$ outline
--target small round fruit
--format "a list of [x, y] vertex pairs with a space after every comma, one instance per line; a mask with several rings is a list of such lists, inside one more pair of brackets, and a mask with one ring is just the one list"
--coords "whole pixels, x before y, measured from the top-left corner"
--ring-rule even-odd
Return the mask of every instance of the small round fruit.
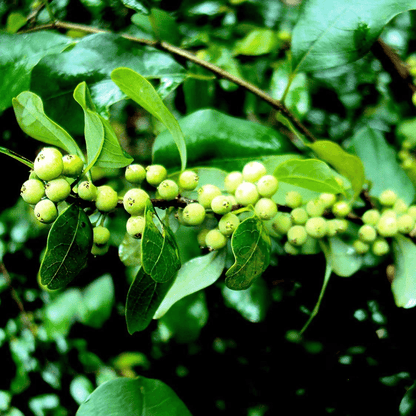
[[63, 156], [62, 160], [63, 162], [63, 170], [62, 174], [65, 176], [71, 177], [75, 177], [79, 176], [82, 172], [84, 165], [83, 161], [82, 160], [78, 155], [74, 154], [70, 154]]
[[110, 238], [110, 232], [108, 228], [103, 226], [98, 226], [93, 228], [93, 243], [98, 246], [103, 246], [107, 244]]
[[256, 185], [250, 182], [242, 182], [237, 188], [235, 192], [235, 197], [238, 203], [245, 206], [252, 204], [254, 205], [258, 200], [259, 198], [259, 194]]
[[206, 247], [206, 236], [210, 230], [205, 228], [206, 229], [202, 229], [197, 235], [197, 239], [199, 247], [204, 248], [202, 247]]
[[109, 245], [107, 244], [99, 246], [100, 245], [93, 244], [92, 248], [91, 249], [91, 254], [95, 256], [99, 256], [104, 255], [108, 252], [109, 248]]
[[370, 209], [365, 212], [362, 217], [363, 223], [369, 225], [373, 226], [377, 225], [378, 222], [380, 218], [380, 213], [378, 210], [374, 209]]
[[382, 256], [386, 254], [390, 251], [390, 248], [388, 242], [383, 238], [377, 238], [373, 243], [371, 249], [372, 247], [372, 252], [377, 256]]
[[126, 192], [123, 198], [123, 205], [126, 211], [131, 215], [140, 215], [144, 212], [147, 200], [149, 199], [149, 195], [144, 190], [137, 188], [133, 188]]
[[407, 214], [402, 214], [397, 220], [398, 231], [401, 233], [406, 234], [410, 233], [413, 229], [415, 225], [415, 220], [411, 215]]
[[312, 237], [317, 239], [322, 238], [326, 235], [327, 231], [328, 228], [326, 219], [322, 217], [314, 217], [309, 219], [308, 219], [305, 225], [305, 229], [308, 235]]
[[411, 205], [408, 209], [407, 214], [411, 215], [416, 221], [416, 205]]
[[211, 208], [213, 212], [217, 214], [224, 215], [230, 212], [232, 207], [228, 196], [223, 195], [219, 195], [214, 198], [211, 203]]
[[298, 225], [293, 225], [289, 230], [287, 234], [287, 236], [289, 243], [295, 246], [300, 246], [304, 244], [306, 242], [308, 235], [304, 226]]
[[237, 171], [233, 171], [226, 176], [224, 180], [224, 185], [227, 192], [231, 194], [234, 194], [238, 186], [244, 181], [242, 173]]
[[208, 232], [205, 239], [205, 243], [207, 247], [211, 250], [218, 250], [226, 246], [227, 242], [227, 238], [217, 229], [213, 229]]
[[46, 183], [45, 187], [45, 191], [47, 198], [54, 202], [59, 202], [65, 200], [69, 195], [71, 190], [71, 186], [65, 178], [58, 178], [50, 181]]
[[299, 192], [295, 191], [289, 191], [286, 193], [285, 200], [285, 204], [290, 208], [294, 209], [300, 207], [303, 203], [301, 194]]
[[336, 201], [336, 196], [335, 194], [327, 193], [321, 193], [319, 197], [319, 199], [324, 205], [325, 209], [328, 208], [332, 207], [333, 205]]
[[174, 199], [178, 196], [179, 192], [179, 188], [177, 184], [177, 183], [172, 180], [166, 179], [160, 183], [157, 189], [159, 194], [162, 199], [169, 201]]
[[305, 209], [300, 207], [292, 209], [291, 213], [290, 213], [292, 221], [295, 225], [304, 225], [307, 221], [309, 217]]
[[195, 172], [191, 171], [185, 171], [181, 173], [179, 177], [178, 182], [180, 189], [182, 189], [186, 191], [191, 191], [195, 189], [197, 187], [199, 179], [198, 175]]
[[146, 177], [146, 171], [144, 167], [142, 165], [138, 164], [132, 164], [128, 166], [127, 165], [125, 172], [125, 177], [127, 181], [133, 184], [140, 184]]
[[58, 215], [58, 212], [55, 203], [48, 199], [43, 199], [36, 204], [34, 208], [34, 213], [36, 218], [41, 222], [47, 224], [54, 222]]
[[398, 198], [394, 204], [392, 208], [395, 212], [399, 214], [403, 214], [407, 212], [408, 208], [409, 208], [405, 201], [401, 198]]
[[263, 220], [269, 220], [275, 217], [277, 213], [277, 206], [275, 202], [269, 198], [261, 198], [256, 204], [254, 209], [255, 209], [256, 214]]
[[351, 205], [344, 201], [337, 201], [332, 207], [332, 211], [334, 215], [338, 218], [343, 218], [347, 216], [351, 211]]
[[187, 205], [184, 209], [182, 213], [182, 217], [183, 221], [186, 225], [194, 226], [202, 224], [205, 218], [206, 212], [204, 206], [198, 203], [192, 203]]
[[329, 219], [331, 220], [327, 220], [327, 236], [329, 237], [333, 237], [340, 233], [341, 232], [340, 227], [340, 222], [344, 220], [334, 219]]
[[391, 237], [397, 234], [398, 231], [397, 220], [395, 217], [388, 215], [382, 215], [376, 227], [379, 234], [383, 237]]
[[217, 186], [209, 184], [207, 184], [202, 186], [202, 187], [198, 189], [198, 202], [206, 209], [210, 209], [212, 200], [217, 196], [221, 195], [221, 191]]
[[359, 239], [365, 243], [369, 243], [374, 242], [377, 236], [377, 232], [376, 229], [372, 226], [367, 224], [363, 224], [358, 231]]
[[80, 198], [87, 201], [93, 201], [96, 199], [97, 195], [97, 188], [92, 182], [88, 181], [84, 181], [80, 183], [78, 187], [78, 191], [77, 191]]
[[62, 153], [58, 149], [51, 147], [44, 147], [41, 151], [37, 156], [34, 162], [34, 171], [37, 176], [42, 180], [49, 181], [58, 177], [62, 174], [64, 166], [62, 159]]
[[106, 185], [101, 186], [97, 187], [97, 194], [95, 202], [96, 207], [99, 211], [106, 212], [112, 211], [117, 205], [118, 201], [118, 196], [116, 191], [110, 186]]
[[145, 228], [145, 218], [142, 216], [132, 216], [127, 220], [126, 225], [126, 229], [128, 234], [135, 238], [139, 239], [141, 238]]
[[299, 248], [293, 245], [288, 241], [284, 244], [283, 248], [286, 253], [292, 255], [298, 255], [300, 252]]
[[24, 201], [29, 204], [37, 204], [45, 194], [45, 188], [43, 182], [37, 179], [29, 179], [24, 182], [21, 188], [21, 195]]
[[166, 179], [167, 175], [167, 171], [165, 167], [161, 165], [151, 165], [146, 168], [146, 179], [149, 184], [154, 186], [157, 187], [162, 181]]
[[361, 240], [355, 240], [353, 243], [353, 247], [357, 253], [358, 254], [365, 254], [369, 251], [370, 247], [370, 246], [368, 243], [364, 242]]
[[284, 213], [278, 212], [271, 225], [272, 229], [276, 232], [280, 234], [287, 234], [287, 233], [292, 226], [292, 221], [291, 217], [289, 213]]
[[253, 183], [258, 181], [262, 176], [266, 175], [266, 170], [265, 166], [261, 163], [257, 161], [253, 161], [248, 163], [244, 166], [244, 167], [242, 171], [243, 179], [248, 182], [252, 182]]
[[270, 198], [277, 192], [278, 186], [278, 180], [272, 175], [263, 175], [258, 181], [256, 185], [257, 185], [257, 189], [260, 195], [260, 196]]
[[228, 213], [221, 218], [218, 224], [219, 231], [226, 236], [231, 236], [240, 223], [240, 219], [236, 215], [232, 213]]
[[325, 210], [325, 206], [323, 202], [319, 199], [314, 199], [309, 201], [308, 201], [305, 207], [305, 209], [309, 217], [318, 217], [322, 216]]
[[379, 197], [380, 204], [384, 205], [385, 206], [393, 206], [396, 201], [398, 197], [395, 191], [389, 189], [382, 192]]

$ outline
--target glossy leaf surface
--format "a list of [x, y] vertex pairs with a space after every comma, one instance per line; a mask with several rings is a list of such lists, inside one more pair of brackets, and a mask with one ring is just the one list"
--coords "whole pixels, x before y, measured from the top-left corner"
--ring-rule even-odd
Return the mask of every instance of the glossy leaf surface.
[[327, 261], [335, 274], [342, 277], [350, 277], [360, 269], [363, 263], [363, 257], [357, 253], [352, 246], [346, 243], [337, 237], [331, 237], [329, 240], [329, 247], [324, 251], [326, 256]]

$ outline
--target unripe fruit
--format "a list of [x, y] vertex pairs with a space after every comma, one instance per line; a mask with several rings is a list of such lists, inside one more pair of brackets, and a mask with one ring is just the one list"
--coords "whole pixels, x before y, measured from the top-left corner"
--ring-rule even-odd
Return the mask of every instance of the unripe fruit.
[[377, 225], [378, 222], [380, 218], [380, 213], [378, 210], [374, 209], [370, 209], [365, 212], [362, 217], [364, 224], [367, 224], [373, 226]]
[[206, 247], [206, 236], [210, 230], [208, 229], [202, 229], [197, 235], [197, 239], [199, 247], [204, 248], [202, 247]]
[[332, 207], [332, 211], [334, 215], [338, 218], [343, 218], [347, 216], [351, 211], [351, 205], [344, 201], [337, 201]]
[[49, 181], [58, 177], [62, 174], [64, 166], [62, 159], [62, 153], [58, 149], [50, 147], [44, 147], [41, 151], [37, 156], [34, 162], [34, 171], [37, 176], [42, 180]]
[[184, 209], [182, 213], [183, 222], [187, 225], [194, 226], [202, 224], [205, 218], [206, 213], [205, 209], [201, 204], [197, 203], [192, 203], [187, 205]]
[[259, 195], [263, 197], [270, 198], [275, 194], [278, 188], [278, 180], [272, 175], [264, 175], [258, 180], [257, 184], [256, 184]]
[[93, 244], [92, 248], [91, 249], [91, 254], [95, 256], [99, 256], [104, 255], [108, 252], [109, 248], [109, 245], [105, 244], [107, 245], [98, 246], [100, 245]]
[[133, 237], [139, 239], [141, 238], [145, 228], [145, 218], [142, 216], [132, 216], [127, 220], [126, 227], [127, 233]]
[[296, 191], [290, 191], [286, 193], [285, 199], [285, 203], [288, 207], [293, 209], [297, 208], [301, 206], [303, 201], [302, 202], [302, 197], [300, 193]]
[[46, 183], [45, 187], [45, 191], [46, 195], [51, 201], [55, 202], [59, 202], [64, 200], [70, 195], [71, 187], [68, 182], [65, 178], [57, 178]]
[[326, 235], [327, 229], [327, 221], [322, 217], [315, 217], [308, 219], [308, 220], [305, 225], [305, 229], [308, 235], [314, 238], [322, 238]]
[[242, 173], [237, 171], [235, 171], [230, 173], [225, 177], [224, 181], [224, 185], [227, 192], [231, 194], [234, 194], [238, 186], [244, 181]]
[[227, 242], [227, 238], [217, 229], [213, 229], [208, 232], [206, 236], [205, 242], [207, 247], [211, 250], [218, 250], [226, 246]]
[[305, 209], [300, 207], [298, 208], [292, 209], [291, 214], [290, 212], [291, 218], [293, 223], [297, 225], [304, 225], [308, 219], [309, 218], [307, 213]]
[[325, 210], [325, 207], [323, 202], [319, 199], [315, 199], [308, 201], [308, 202], [305, 207], [305, 209], [309, 217], [318, 217], [322, 216]]
[[398, 197], [396, 193], [392, 190], [386, 190], [382, 192], [379, 197], [380, 204], [384, 205], [385, 206], [393, 206], [396, 201]]
[[277, 213], [277, 206], [275, 202], [269, 198], [262, 198], [256, 203], [255, 207], [255, 211], [258, 216], [263, 220], [269, 220], [273, 218], [274, 218]]
[[84, 165], [83, 161], [82, 160], [78, 155], [74, 154], [70, 154], [63, 156], [62, 160], [63, 162], [63, 170], [62, 174], [65, 176], [71, 177], [75, 177], [79, 176], [82, 172]]
[[207, 209], [211, 208], [211, 203], [213, 199], [217, 196], [221, 195], [221, 191], [217, 186], [209, 184], [207, 184], [198, 189], [198, 201], [203, 207]]
[[180, 188], [186, 191], [191, 191], [195, 189], [197, 187], [199, 179], [198, 175], [195, 172], [191, 171], [185, 171], [181, 173], [179, 177], [178, 182]]
[[398, 231], [401, 233], [406, 234], [410, 233], [413, 229], [415, 225], [415, 220], [411, 215], [407, 214], [403, 214], [398, 218], [397, 223]]
[[259, 193], [258, 193], [256, 185], [250, 182], [242, 182], [237, 188], [235, 192], [235, 197], [238, 203], [243, 205], [246, 206], [251, 204], [255, 204], [258, 201], [259, 197]]
[[232, 207], [232, 206], [228, 197], [228, 196], [223, 195], [219, 195], [214, 198], [211, 203], [211, 208], [213, 212], [217, 214], [224, 215], [230, 212]]
[[229, 236], [233, 234], [233, 233], [240, 223], [240, 219], [236, 215], [232, 213], [228, 213], [221, 218], [218, 224], [219, 231], [226, 236]]
[[37, 204], [45, 194], [45, 188], [43, 182], [37, 179], [29, 179], [24, 182], [21, 188], [21, 195], [24, 201], [29, 204]]
[[83, 181], [78, 185], [78, 189], [77, 191], [80, 198], [87, 201], [93, 201], [96, 199], [97, 195], [97, 188], [92, 182], [88, 181]]
[[394, 217], [390, 215], [382, 215], [376, 227], [379, 234], [383, 237], [391, 237], [398, 233], [397, 219]]
[[325, 208], [330, 208], [336, 201], [336, 196], [335, 194], [327, 193], [322, 193], [321, 195], [320, 193], [319, 199], [323, 204]]
[[362, 226], [361, 226], [358, 232], [359, 238], [362, 242], [369, 243], [374, 242], [377, 236], [377, 232], [376, 230], [373, 226], [366, 224]]
[[167, 171], [165, 167], [161, 165], [151, 165], [146, 168], [146, 179], [148, 183], [156, 187], [164, 180], [166, 179], [167, 175]]
[[304, 244], [306, 242], [308, 235], [306, 231], [304, 226], [299, 225], [295, 225], [290, 228], [287, 234], [287, 236], [289, 243], [295, 246], [300, 246]]
[[98, 246], [103, 246], [107, 244], [110, 238], [110, 233], [109, 229], [103, 226], [98, 226], [93, 228], [93, 243]]
[[116, 191], [110, 186], [106, 185], [101, 186], [97, 187], [97, 194], [95, 202], [96, 208], [100, 211], [104, 212], [108, 212], [112, 210], [117, 206], [118, 200], [118, 196]]
[[409, 207], [408, 206], [403, 199], [399, 198], [398, 198], [394, 204], [393, 206], [393, 210], [397, 213], [399, 214], [403, 214], [406, 213]]
[[238, 205], [238, 203], [234, 195], [227, 195], [227, 197], [230, 203], [231, 207]]
[[138, 188], [134, 188], [127, 191], [123, 198], [123, 205], [126, 211], [131, 215], [140, 215], [144, 212], [147, 200], [149, 199], [149, 195], [143, 190]]
[[177, 183], [172, 180], [166, 179], [160, 183], [157, 189], [159, 194], [162, 199], [169, 201], [174, 199], [178, 196], [179, 192], [179, 188], [177, 184]]
[[370, 249], [370, 245], [368, 243], [364, 242], [361, 240], [355, 240], [353, 244], [353, 247], [357, 253], [358, 254], [366, 254], [369, 250]]
[[[327, 221], [327, 236], [329, 237], [333, 237], [338, 234], [346, 231], [348, 224], [346, 220], [336, 219], [331, 219]], [[346, 223], [345, 228], [344, 226], [344, 222]]]
[[407, 214], [411, 215], [416, 221], [416, 205], [413, 205], [409, 207], [407, 213]]
[[58, 212], [55, 203], [48, 199], [43, 199], [36, 204], [34, 208], [34, 213], [36, 218], [41, 222], [47, 224], [52, 223], [57, 218], [58, 214]]
[[146, 177], [146, 171], [144, 167], [142, 165], [138, 164], [132, 164], [128, 166], [127, 165], [125, 172], [125, 177], [127, 181], [133, 184], [140, 184]]
[[284, 250], [287, 254], [294, 255], [298, 255], [300, 251], [299, 249], [287, 241], [284, 245]]
[[276, 232], [280, 234], [287, 234], [287, 233], [292, 226], [292, 222], [290, 214], [286, 213], [282, 213], [278, 212], [271, 225], [272, 229]]
[[253, 161], [248, 163], [244, 166], [242, 173], [243, 175], [243, 179], [248, 182], [252, 182], [253, 183], [258, 181], [262, 176], [266, 175], [266, 170], [265, 166], [261, 163], [257, 161]]
[[348, 225], [348, 221], [345, 219], [335, 219], [337, 225], [337, 229], [338, 233], [343, 233], [347, 231]]
[[382, 256], [388, 253], [390, 249], [388, 242], [383, 238], [377, 238], [373, 243], [371, 249], [372, 247], [372, 252], [377, 256]]

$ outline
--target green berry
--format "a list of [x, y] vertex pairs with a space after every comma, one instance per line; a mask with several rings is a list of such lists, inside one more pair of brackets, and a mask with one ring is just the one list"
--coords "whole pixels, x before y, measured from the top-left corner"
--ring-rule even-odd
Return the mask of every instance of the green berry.
[[373, 226], [377, 225], [378, 222], [380, 218], [380, 213], [378, 210], [374, 209], [370, 209], [365, 212], [362, 217], [363, 223], [366, 224]]
[[256, 204], [254, 209], [255, 209], [256, 214], [263, 220], [269, 220], [275, 217], [277, 213], [277, 206], [275, 202], [269, 198], [261, 198]]
[[413, 229], [415, 225], [415, 220], [411, 215], [407, 214], [403, 214], [397, 219], [397, 223], [398, 231], [401, 233], [406, 234], [410, 233]]
[[396, 193], [392, 190], [386, 190], [382, 192], [379, 197], [380, 204], [386, 206], [393, 206], [396, 201], [398, 197]]
[[98, 246], [103, 246], [107, 244], [110, 238], [110, 233], [109, 229], [103, 226], [98, 226], [93, 228], [93, 243]]
[[365, 225], [361, 226], [358, 232], [359, 238], [362, 242], [369, 243], [374, 242], [377, 236], [377, 232], [376, 229], [372, 226], [367, 224], [363, 224]]
[[219, 231], [226, 236], [229, 236], [233, 234], [233, 233], [240, 223], [240, 219], [236, 215], [232, 213], [228, 213], [221, 218], [218, 224]]
[[145, 209], [146, 203], [150, 196], [143, 190], [138, 188], [134, 188], [127, 191], [123, 198], [123, 205], [126, 211], [131, 215], [142, 215]]
[[327, 231], [327, 220], [322, 217], [315, 217], [308, 219], [305, 225], [305, 229], [308, 235], [312, 237], [317, 239], [322, 238], [326, 235]]
[[199, 247], [204, 248], [202, 247], [206, 247], [206, 236], [210, 230], [205, 228], [206, 229], [202, 229], [197, 235], [197, 239]]
[[206, 209], [210, 209], [211, 207], [212, 200], [217, 196], [221, 195], [221, 191], [217, 186], [209, 184], [207, 184], [198, 189], [198, 202]]
[[411, 205], [408, 209], [407, 214], [411, 215], [416, 221], [416, 205]]
[[41, 151], [37, 156], [34, 162], [34, 171], [37, 176], [42, 180], [49, 181], [58, 177], [62, 174], [64, 166], [62, 159], [62, 153], [58, 149], [51, 147], [44, 147]]
[[206, 236], [205, 243], [207, 247], [211, 250], [218, 250], [226, 246], [227, 242], [227, 238], [217, 229], [213, 229], [208, 232]]
[[394, 204], [393, 206], [393, 210], [397, 213], [399, 214], [403, 214], [406, 213], [409, 207], [408, 206], [403, 199], [399, 198], [398, 198]]
[[145, 228], [145, 218], [142, 216], [132, 216], [127, 220], [126, 227], [127, 233], [133, 237], [139, 239], [141, 238]]
[[242, 173], [237, 171], [233, 171], [226, 176], [224, 180], [224, 186], [227, 192], [231, 194], [234, 194], [238, 186], [244, 181]]
[[287, 236], [289, 243], [295, 246], [300, 246], [304, 244], [306, 242], [308, 235], [304, 226], [298, 225], [293, 225], [289, 230], [287, 234]]
[[275, 194], [278, 188], [278, 180], [272, 175], [264, 175], [258, 180], [257, 184], [256, 184], [259, 195], [263, 197], [270, 198]]
[[218, 195], [212, 200], [211, 204], [211, 208], [213, 212], [217, 214], [224, 215], [230, 212], [232, 207], [232, 206], [228, 197], [229, 196], [222, 195]]
[[318, 217], [322, 216], [325, 210], [325, 206], [323, 202], [319, 199], [314, 199], [309, 201], [308, 201], [305, 207], [305, 209], [309, 217]]
[[242, 182], [237, 188], [235, 192], [235, 197], [238, 203], [242, 205], [247, 206], [251, 204], [255, 204], [258, 200], [259, 198], [259, 194], [256, 185], [250, 182]]
[[116, 191], [110, 186], [106, 185], [101, 186], [97, 187], [97, 194], [95, 202], [96, 208], [100, 211], [104, 212], [108, 212], [112, 210], [117, 206], [118, 200], [118, 196]]
[[125, 179], [129, 182], [133, 184], [140, 184], [146, 177], [146, 171], [144, 167], [142, 165], [138, 164], [132, 164], [128, 166], [127, 165], [125, 172]]
[[162, 199], [169, 201], [174, 199], [178, 196], [179, 192], [179, 188], [177, 184], [177, 183], [172, 180], [166, 179], [160, 183], [157, 189], [159, 194]]
[[37, 179], [29, 179], [24, 182], [21, 188], [21, 195], [24, 201], [29, 204], [37, 204], [45, 194], [45, 188], [43, 182]]
[[58, 212], [55, 203], [48, 199], [43, 199], [36, 204], [34, 208], [34, 213], [36, 218], [41, 222], [47, 224], [52, 223], [57, 218], [58, 214]]
[[178, 182], [180, 188], [186, 191], [191, 191], [195, 189], [197, 187], [199, 179], [198, 175], [195, 172], [191, 171], [185, 171], [181, 173], [179, 177]]
[[295, 191], [290, 191], [286, 193], [285, 198], [285, 204], [290, 208], [294, 209], [300, 207], [303, 203], [301, 194], [299, 192]]
[[80, 198], [87, 201], [93, 201], [96, 199], [97, 195], [97, 188], [92, 182], [88, 181], [83, 181], [78, 185], [78, 189], [77, 191]]
[[335, 194], [327, 193], [322, 193], [321, 195], [320, 193], [319, 199], [323, 204], [326, 210], [326, 208], [331, 208], [336, 201], [336, 196]]
[[332, 207], [332, 211], [334, 215], [338, 218], [343, 218], [347, 216], [351, 211], [351, 205], [344, 201], [337, 201]]
[[344, 219], [331, 219], [327, 221], [327, 236], [329, 237], [333, 237], [338, 234], [345, 232], [348, 226], [348, 221]]
[[157, 187], [162, 181], [166, 179], [167, 175], [167, 171], [166, 168], [161, 165], [151, 165], [146, 168], [146, 179], [149, 184], [154, 186]]
[[104, 255], [108, 252], [109, 248], [109, 246], [108, 244], [102, 245], [93, 244], [92, 248], [91, 249], [91, 254], [95, 256], [99, 256]]
[[370, 246], [368, 243], [364, 242], [361, 240], [355, 240], [353, 243], [353, 247], [357, 253], [358, 254], [365, 254], [369, 251], [370, 247]]
[[397, 219], [394, 217], [390, 215], [382, 215], [376, 227], [379, 234], [383, 237], [391, 237], [397, 234], [398, 230]]
[[377, 238], [373, 243], [371, 249], [372, 247], [372, 252], [377, 256], [382, 256], [388, 253], [390, 249], [389, 246], [388, 242], [383, 238]]
[[243, 167], [242, 173], [244, 181], [253, 183], [258, 181], [262, 176], [266, 175], [266, 170], [265, 166], [261, 163], [257, 161], [253, 161], [248, 163]]
[[192, 203], [187, 205], [184, 209], [182, 213], [183, 222], [187, 225], [194, 226], [202, 224], [205, 218], [206, 212], [204, 206], [198, 203]]
[[65, 200], [69, 195], [71, 190], [71, 186], [65, 178], [58, 178], [50, 181], [46, 183], [45, 187], [45, 191], [46, 195], [51, 201], [55, 202], [59, 202]]
[[287, 241], [284, 245], [284, 247], [283, 248], [286, 253], [292, 255], [298, 255], [300, 252], [299, 248], [296, 247]]
[[292, 226], [292, 221], [291, 217], [289, 213], [284, 213], [278, 212], [271, 225], [272, 229], [277, 233], [282, 234], [287, 234], [287, 233]]
[[69, 154], [62, 157], [63, 164], [63, 170], [62, 174], [65, 176], [72, 177], [78, 177], [82, 172], [84, 165], [83, 161], [82, 160], [78, 155], [74, 154]]
[[292, 209], [291, 213], [290, 213], [292, 221], [295, 225], [304, 225], [307, 221], [309, 217], [305, 209], [300, 207], [298, 208], [296, 208]]

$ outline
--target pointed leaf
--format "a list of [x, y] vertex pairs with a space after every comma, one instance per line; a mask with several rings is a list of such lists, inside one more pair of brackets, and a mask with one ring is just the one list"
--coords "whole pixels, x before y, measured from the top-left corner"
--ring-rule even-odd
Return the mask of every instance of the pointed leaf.
[[8, 156], [17, 160], [29, 167], [32, 170], [34, 165], [33, 162], [18, 154], [13, 151], [3, 147], [0, 147], [0, 153], [2, 153], [8, 155]]
[[180, 33], [178, 27], [178, 25], [173, 17], [167, 12], [157, 8], [152, 8], [149, 16], [148, 17], [154, 33], [157, 40], [164, 41], [168, 42], [172, 44], [178, 44], [180, 41]]
[[329, 241], [329, 247], [324, 251], [328, 265], [331, 267], [333, 272], [339, 276], [344, 277], [349, 277], [356, 273], [361, 267], [363, 263], [363, 256], [357, 254], [354, 248], [337, 237], [332, 237], [328, 239]]
[[87, 215], [78, 205], [72, 204], [64, 210], [54, 222], [49, 232], [47, 243], [46, 252], [42, 261], [39, 272], [42, 286], [44, 285], [53, 290], [62, 288], [69, 284], [79, 273], [86, 263], [87, 259], [92, 247], [93, 234], [91, 224]]

